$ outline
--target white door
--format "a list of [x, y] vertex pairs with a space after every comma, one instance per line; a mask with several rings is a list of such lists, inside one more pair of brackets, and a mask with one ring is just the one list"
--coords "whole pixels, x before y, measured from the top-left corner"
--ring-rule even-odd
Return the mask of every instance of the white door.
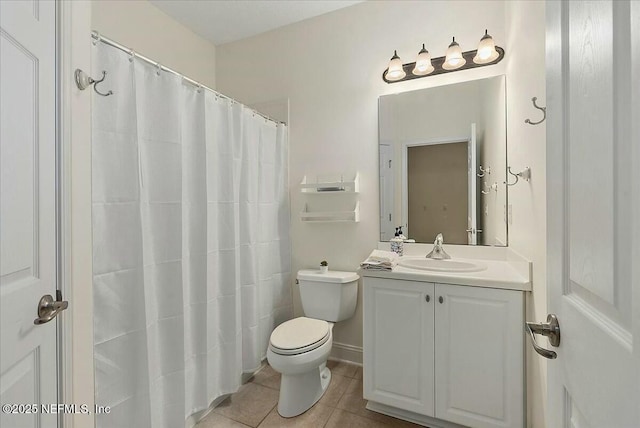
[[[379, 148], [380, 164], [380, 230], [380, 241], [388, 241], [394, 237], [395, 229], [398, 225], [394, 226], [393, 219], [394, 196], [393, 163], [393, 147], [389, 144], [380, 144]], [[404, 233], [408, 237], [408, 232], [405, 228]]]
[[477, 153], [476, 130], [476, 123], [471, 123], [471, 134], [468, 143], [468, 217], [468, 226], [467, 230], [468, 236], [468, 244], [473, 245], [477, 245], [477, 174]]
[[[640, 1], [614, 1], [585, 1], [547, 2], [547, 214], [548, 290], [549, 312], [557, 315], [561, 334], [559, 347], [550, 349], [557, 352], [557, 359], [548, 360], [548, 427], [640, 428], [640, 74]], [[540, 345], [549, 346], [545, 338]]]
[[[53, 404], [57, 402], [56, 387], [56, 321], [34, 326], [39, 299], [45, 294], [56, 295], [56, 275], [55, 200], [56, 194], [55, 141], [55, 42], [56, 38], [55, 3], [51, 1], [2, 1], [0, 3], [0, 43], [1, 119], [0, 164], [1, 168], [0, 221], [1, 246], [0, 259], [0, 403], [5, 404]], [[56, 414], [42, 414], [42, 408], [27, 407], [4, 407], [0, 414], [0, 427], [56, 427]]]
[[430, 416], [434, 416], [434, 284], [410, 281], [372, 278], [364, 278], [363, 322], [367, 326], [364, 330], [364, 377], [363, 381], [364, 397], [369, 400]]
[[524, 297], [521, 291], [442, 284], [435, 284], [435, 291], [435, 414], [437, 418], [476, 428], [524, 427], [524, 364], [522, 327], [524, 307]]

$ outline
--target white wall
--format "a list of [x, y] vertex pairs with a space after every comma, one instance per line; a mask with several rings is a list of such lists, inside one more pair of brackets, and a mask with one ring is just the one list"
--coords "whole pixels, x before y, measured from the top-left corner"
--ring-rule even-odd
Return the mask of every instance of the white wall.
[[[91, 92], [79, 90], [71, 79], [62, 79], [63, 108], [62, 113], [63, 157], [62, 163], [64, 171], [63, 190], [65, 219], [64, 296], [70, 301], [69, 309], [63, 313], [64, 371], [64, 400], [58, 400], [67, 403], [83, 403], [92, 408], [94, 404], [93, 315], [92, 258], [91, 175]], [[76, 68], [91, 70], [91, 45], [89, 36], [91, 20], [91, 2], [75, 1], [62, 3], [62, 38], [64, 45], [62, 57], [63, 76], [70, 76]], [[83, 428], [93, 428], [96, 420], [92, 414], [64, 414], [64, 427]]]
[[205, 85], [215, 89], [215, 58], [216, 50], [214, 45], [175, 20], [146, 0], [92, 0], [92, 29], [107, 37], [120, 43], [147, 57], [179, 72], [184, 75]]
[[[378, 168], [378, 96], [387, 94], [504, 74], [506, 61], [494, 66], [393, 84], [386, 84], [381, 77], [395, 48], [406, 63], [414, 60], [424, 42], [434, 57], [443, 55], [453, 34], [464, 49], [474, 49], [486, 27], [501, 46], [505, 46], [505, 5], [502, 1], [474, 2], [432, 1], [428, 2], [370, 1], [294, 24], [252, 38], [216, 47], [218, 90], [249, 104], [289, 98], [290, 111], [290, 171], [292, 223], [293, 270], [315, 266], [325, 258], [333, 269], [354, 270], [376, 245], [379, 237]], [[299, 192], [299, 184], [304, 174], [351, 173], [359, 171], [361, 179], [361, 222], [356, 224], [303, 224], [298, 218], [306, 200]], [[362, 315], [360, 303], [355, 317], [336, 326], [334, 330], [334, 342], [362, 347]], [[293, 285], [295, 313], [302, 314], [297, 288]]]
[[[539, 105], [546, 105], [545, 70], [545, 3], [541, 1], [508, 1], [506, 6], [508, 45], [516, 47], [507, 59], [507, 99], [509, 164], [516, 173], [528, 166], [533, 170], [531, 182], [520, 181], [517, 185], [510, 187], [508, 197], [513, 209], [513, 223], [509, 229], [509, 246], [533, 262], [533, 290], [527, 303], [527, 320], [545, 321], [547, 314], [546, 267], [546, 123], [535, 126], [523, 123], [526, 118], [536, 121], [542, 117], [541, 112], [533, 107], [531, 98], [537, 95]], [[526, 347], [527, 351], [528, 417], [530, 426], [541, 427], [545, 425], [546, 411], [546, 360], [535, 353], [527, 338]]]
[[[290, 114], [290, 172], [292, 223], [293, 269], [312, 267], [325, 258], [333, 269], [354, 270], [376, 245], [379, 236], [378, 165], [378, 96], [503, 74], [507, 75], [509, 163], [517, 170], [530, 165], [534, 179], [510, 188], [509, 200], [513, 207], [513, 222], [509, 231], [510, 246], [534, 261], [534, 291], [529, 303], [528, 319], [546, 320], [545, 245], [545, 126], [534, 127], [523, 123], [526, 117], [538, 118], [529, 98], [536, 95], [544, 104], [544, 2], [460, 1], [370, 1], [285, 27], [252, 38], [216, 47], [218, 90], [251, 105], [289, 98]], [[423, 42], [435, 57], [443, 55], [453, 35], [465, 50], [474, 49], [486, 28], [506, 51], [506, 59], [497, 65], [392, 84], [384, 83], [381, 76], [395, 48], [405, 63], [413, 61]], [[304, 224], [298, 219], [306, 198], [298, 192], [300, 180], [306, 174], [356, 171], [361, 175], [361, 222], [356, 224]], [[528, 346], [529, 426], [544, 427], [545, 363]], [[345, 349], [362, 347], [362, 314], [360, 303], [354, 318], [335, 326], [334, 343], [347, 345]], [[293, 284], [295, 315], [302, 314], [297, 287]]]

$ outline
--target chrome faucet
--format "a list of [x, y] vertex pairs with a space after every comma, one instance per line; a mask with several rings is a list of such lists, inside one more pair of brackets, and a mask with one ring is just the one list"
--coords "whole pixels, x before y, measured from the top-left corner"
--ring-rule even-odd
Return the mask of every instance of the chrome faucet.
[[428, 258], [439, 260], [449, 259], [452, 257], [447, 254], [443, 248], [443, 236], [440, 232], [436, 237], [434, 242], [434, 246], [432, 251], [425, 256]]

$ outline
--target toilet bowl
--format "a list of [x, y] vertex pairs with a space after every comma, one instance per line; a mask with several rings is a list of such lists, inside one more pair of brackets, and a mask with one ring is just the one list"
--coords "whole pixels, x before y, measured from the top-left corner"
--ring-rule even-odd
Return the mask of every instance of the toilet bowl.
[[305, 412], [319, 400], [327, 389], [331, 379], [331, 373], [326, 364], [332, 345], [332, 331], [334, 323], [351, 317], [354, 313], [357, 300], [357, 283], [359, 276], [353, 272], [342, 272], [332, 271], [325, 273], [318, 271], [303, 270], [298, 272], [298, 279], [303, 307], [306, 316], [293, 319], [280, 324], [271, 334], [267, 357], [269, 363], [273, 369], [281, 373], [281, 380], [278, 413], [284, 417], [293, 417]]
[[283, 327], [290, 327], [287, 323], [308, 324], [308, 321], [324, 322], [328, 331], [323, 339], [310, 343], [304, 344], [298, 349], [284, 349], [275, 345], [272, 337], [267, 354], [267, 358], [272, 368], [281, 374], [280, 396], [278, 406], [278, 413], [284, 417], [293, 417], [305, 412], [319, 400], [328, 386], [332, 375], [326, 365], [332, 346], [332, 331], [333, 325], [324, 321], [301, 317], [282, 324], [273, 332], [276, 333], [277, 329]]

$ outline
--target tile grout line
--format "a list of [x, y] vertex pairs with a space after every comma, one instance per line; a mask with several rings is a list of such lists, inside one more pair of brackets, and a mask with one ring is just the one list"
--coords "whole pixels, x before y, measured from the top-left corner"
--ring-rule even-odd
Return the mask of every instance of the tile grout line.
[[[339, 396], [336, 402], [336, 406], [331, 406], [326, 404], [322, 404], [331, 409], [331, 411], [327, 419], [323, 425], [325, 428], [332, 416], [338, 408], [337, 406], [347, 392], [348, 386], [347, 387]], [[255, 382], [255, 375], [264, 369], [269, 365], [266, 364], [258, 370], [247, 383], [247, 384], [251, 383], [255, 385], [275, 391], [279, 391], [278, 389], [270, 387], [261, 383]], [[259, 428], [278, 405], [278, 400], [276, 403], [257, 424], [256, 427], [251, 428]], [[357, 380], [355, 376], [357, 375], [357, 365], [355, 370], [350, 376], [344, 373], [339, 375], [349, 380], [350, 384], [353, 380]], [[240, 421], [236, 420], [232, 418], [227, 418], [229, 419], [246, 426], [249, 426]], [[349, 412], [358, 416], [360, 416], [357, 413]], [[349, 366], [352, 364], [344, 363], [344, 364]], [[320, 403], [318, 402], [312, 407]]]
[[275, 405], [271, 408], [259, 423], [257, 424], [256, 428], [259, 428], [262, 423], [263, 423], [273, 410], [277, 407], [278, 403], [278, 400]]
[[322, 424], [322, 428], [326, 427], [329, 422], [329, 421], [334, 413], [337, 409], [337, 407], [333, 407], [327, 406], [332, 409], [327, 419], [323, 425]]

